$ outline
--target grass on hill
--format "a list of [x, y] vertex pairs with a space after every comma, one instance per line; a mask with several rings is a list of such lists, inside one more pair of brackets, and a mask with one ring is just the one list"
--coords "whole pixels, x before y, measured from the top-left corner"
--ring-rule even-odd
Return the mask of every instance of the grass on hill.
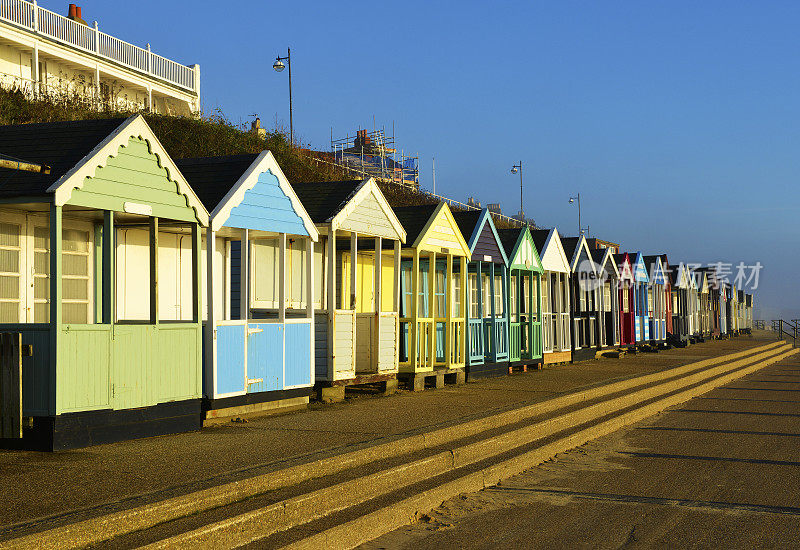
[[[325, 163], [316, 162], [313, 153], [290, 145], [288, 137], [283, 132], [276, 130], [267, 130], [266, 139], [233, 124], [219, 113], [195, 118], [144, 113], [145, 118], [170, 155], [175, 158], [207, 157], [260, 152], [266, 149], [270, 149], [290, 182], [298, 183], [355, 179], [356, 175]], [[108, 118], [131, 116], [134, 112], [109, 109], [98, 110], [78, 97], [60, 98], [46, 97], [31, 99], [21, 92], [0, 89], [0, 125], [5, 125]], [[428, 194], [404, 186], [388, 183], [381, 183], [381, 190], [392, 204], [407, 206], [431, 204], [439, 201]], [[508, 223], [495, 217], [497, 227], [507, 227]]]

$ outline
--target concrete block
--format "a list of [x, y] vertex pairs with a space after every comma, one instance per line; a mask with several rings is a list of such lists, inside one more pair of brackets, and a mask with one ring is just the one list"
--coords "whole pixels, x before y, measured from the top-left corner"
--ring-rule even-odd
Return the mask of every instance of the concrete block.
[[456, 383], [457, 385], [461, 385], [466, 383], [466, 372], [462, 369], [461, 369], [456, 372]]
[[320, 387], [318, 391], [318, 400], [324, 403], [331, 403], [343, 401], [345, 397], [345, 386]]
[[445, 377], [444, 373], [437, 373], [436, 376], [435, 386], [437, 390], [438, 389], [443, 388], [445, 384]]
[[395, 377], [395, 379], [386, 380], [383, 384], [383, 395], [391, 395], [395, 393], [398, 389], [398, 381]]

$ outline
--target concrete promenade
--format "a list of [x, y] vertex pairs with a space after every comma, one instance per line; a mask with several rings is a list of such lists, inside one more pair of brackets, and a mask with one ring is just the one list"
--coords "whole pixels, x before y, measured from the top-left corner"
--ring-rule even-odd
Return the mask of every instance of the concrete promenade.
[[313, 405], [310, 410], [249, 420], [245, 423], [226, 423], [193, 433], [147, 439], [58, 453], [0, 451], [0, 538], [9, 538], [20, 532], [44, 529], [175, 496], [369, 446], [542, 401], [577, 390], [663, 370], [763, 344], [765, 339], [741, 337], [730, 340], [707, 342], [686, 348], [614, 359], [603, 359], [417, 393], [402, 392], [390, 397], [363, 397], [332, 405]]
[[559, 455], [553, 459], [490, 488], [448, 500], [417, 524], [398, 529], [362, 546], [365, 550], [385, 548], [413, 548], [417, 550], [445, 548], [487, 549], [492, 548], [795, 548], [800, 546], [800, 464], [798, 452], [800, 437], [800, 356], [795, 355], [639, 423]]

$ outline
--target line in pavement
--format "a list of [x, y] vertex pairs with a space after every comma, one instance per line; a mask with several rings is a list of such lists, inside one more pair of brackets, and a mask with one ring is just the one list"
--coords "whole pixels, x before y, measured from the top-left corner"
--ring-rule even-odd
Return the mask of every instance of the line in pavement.
[[800, 414], [784, 413], [761, 412], [741, 411], [717, 410], [689, 409], [674, 409], [669, 412], [707, 413], [716, 414], [731, 414], [748, 415], [765, 416], [788, 417], [800, 417]]
[[732, 401], [759, 402], [772, 403], [800, 403], [800, 400], [792, 400], [770, 399], [741, 398], [729, 397], [699, 397], [695, 399], [711, 400]]
[[800, 515], [800, 507], [779, 506], [713, 501], [705, 501], [686, 499], [680, 499], [604, 493], [581, 492], [568, 490], [550, 489], [542, 489], [522, 487], [503, 487], [497, 486], [485, 489], [488, 492], [520, 492], [547, 495], [560, 495], [573, 497], [578, 499], [632, 503], [652, 504], [675, 507], [701, 508], [713, 511], [739, 511], [787, 515]]
[[724, 457], [702, 456], [674, 454], [651, 453], [643, 452], [620, 451], [621, 454], [639, 458], [657, 458], [687, 460], [714, 461], [756, 464], [766, 465], [789, 466], [800, 467], [800, 462], [766, 459]]
[[754, 391], [762, 391], [785, 392], [800, 392], [800, 389], [771, 388], [757, 388], [735, 387], [721, 387], [717, 390], [731, 390]]
[[745, 430], [712, 429], [706, 428], [691, 428], [679, 427], [657, 426], [645, 426], [634, 428], [638, 430], [679, 431], [684, 432], [698, 432], [707, 433], [753, 435], [773, 436], [792, 437], [800, 437], [800, 433], [772, 432]]

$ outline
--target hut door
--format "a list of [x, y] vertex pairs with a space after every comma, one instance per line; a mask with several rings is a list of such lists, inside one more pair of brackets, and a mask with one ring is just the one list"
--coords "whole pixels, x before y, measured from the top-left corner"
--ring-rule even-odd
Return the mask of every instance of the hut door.
[[0, 438], [18, 439], [22, 437], [22, 367], [21, 344], [21, 333], [0, 333]]

